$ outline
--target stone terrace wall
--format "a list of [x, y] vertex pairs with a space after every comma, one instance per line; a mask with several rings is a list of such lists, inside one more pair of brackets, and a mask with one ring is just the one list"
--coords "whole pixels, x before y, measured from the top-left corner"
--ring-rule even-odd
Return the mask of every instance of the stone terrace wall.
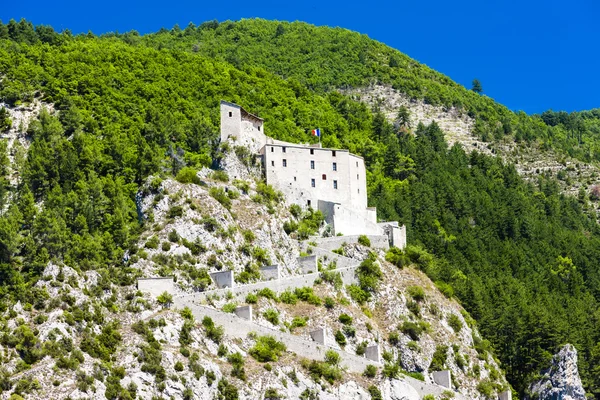
[[[263, 281], [251, 284], [229, 288], [218, 289], [181, 296], [180, 298], [191, 299], [196, 304], [200, 304], [207, 299], [208, 296], [217, 296], [221, 297], [225, 296], [229, 293], [233, 294], [233, 299], [243, 301], [247, 294], [255, 292], [265, 288], [269, 288], [279, 294], [287, 289], [293, 289], [308, 286], [313, 287], [316, 279], [321, 275], [317, 273], [311, 273], [311, 274], [289, 277], [277, 280]], [[340, 273], [344, 284], [349, 284], [356, 283], [355, 272], [358, 266], [344, 268], [338, 268], [332, 271]]]
[[382, 365], [360, 356], [354, 355], [341, 351], [329, 346], [318, 344], [310, 340], [306, 340], [301, 337], [258, 325], [235, 316], [236, 315], [226, 313], [203, 306], [197, 305], [186, 299], [180, 298], [176, 300], [177, 306], [182, 307], [188, 306], [196, 318], [200, 320], [205, 316], [211, 317], [216, 324], [223, 326], [226, 334], [231, 337], [238, 338], [245, 338], [251, 332], [255, 332], [260, 335], [270, 335], [286, 345], [288, 350], [308, 359], [320, 360], [324, 360], [325, 352], [330, 349], [334, 350], [340, 354], [341, 365], [347, 368], [349, 372], [362, 373], [369, 364], [380, 366]]
[[137, 283], [137, 287], [141, 292], [148, 293], [153, 297], [157, 297], [165, 291], [171, 294], [174, 294], [174, 281], [173, 277], [168, 277], [164, 278], [146, 278], [138, 279]]
[[[349, 244], [358, 242], [359, 235], [349, 235], [347, 236], [339, 236], [324, 238], [315, 238], [313, 241], [317, 243], [317, 247], [331, 251], [340, 248], [344, 243]], [[369, 239], [371, 243], [371, 247], [376, 248], [382, 248], [387, 250], [389, 247], [389, 237], [386, 235], [366, 235]]]

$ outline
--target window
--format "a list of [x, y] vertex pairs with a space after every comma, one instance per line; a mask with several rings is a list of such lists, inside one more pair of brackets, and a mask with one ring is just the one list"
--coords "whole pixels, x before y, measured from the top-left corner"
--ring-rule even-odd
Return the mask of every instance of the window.
[[335, 161], [332, 165], [332, 167], [333, 171], [337, 171], [337, 164]]
[[232, 117], [232, 113], [231, 110], [229, 113], [229, 117]]
[[283, 159], [283, 167], [287, 167], [287, 160], [285, 159]]
[[274, 161], [272, 159], [271, 164], [271, 166], [274, 167], [275, 165]]
[[315, 179], [311, 179], [311, 187], [315, 187], [316, 186], [315, 183], [316, 185]]
[[334, 150], [332, 150], [332, 156], [335, 157], [336, 157], [336, 151]]
[[274, 147], [269, 148], [271, 149], [271, 152], [274, 152]]
[[315, 164], [314, 160], [311, 160], [310, 163], [310, 167], [311, 169], [315, 169]]
[[356, 163], [356, 167], [358, 167], [358, 160]]
[[338, 187], [337, 180], [334, 180], [333, 183], [333, 187], [334, 189], [338, 189]]
[[260, 125], [257, 127], [258, 131], [262, 130], [261, 129], [261, 126]]
[[295, 182], [297, 180], [295, 176], [294, 179]]
[[282, 147], [282, 152], [285, 153], [286, 153], [286, 147]]
[[326, 180], [326, 174], [323, 174], [322, 176], [322, 180]]
[[313, 155], [314, 155], [314, 149], [310, 149], [310, 154]]
[[311, 200], [307, 200], [307, 206], [310, 207], [311, 205]]
[[357, 174], [357, 180], [359, 180], [359, 174]]

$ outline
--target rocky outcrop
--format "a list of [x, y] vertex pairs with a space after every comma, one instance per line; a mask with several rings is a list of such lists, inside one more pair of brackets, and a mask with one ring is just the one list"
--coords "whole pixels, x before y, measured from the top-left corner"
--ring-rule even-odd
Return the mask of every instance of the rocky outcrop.
[[585, 400], [586, 397], [578, 371], [577, 364], [577, 351], [572, 345], [568, 344], [561, 348], [559, 352], [553, 357], [552, 364], [548, 370], [544, 371], [540, 380], [530, 385], [529, 390], [531, 399], [550, 400], [558, 399], [563, 400]]

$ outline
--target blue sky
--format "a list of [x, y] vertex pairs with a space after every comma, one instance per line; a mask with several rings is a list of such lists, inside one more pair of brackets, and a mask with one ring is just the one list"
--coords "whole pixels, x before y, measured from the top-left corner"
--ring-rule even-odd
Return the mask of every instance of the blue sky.
[[385, 1], [307, 1], [301, 2], [271, 1], [176, 1], [172, 2], [138, 1], [52, 1], [29, 0], [4, 2], [0, 10], [0, 18], [3, 22], [24, 17], [36, 24], [48, 24], [59, 30], [67, 28], [76, 33], [90, 30], [97, 34], [112, 31], [123, 32], [134, 29], [141, 33], [154, 32], [162, 27], [171, 28], [176, 22], [184, 28], [190, 21], [198, 24], [207, 20], [232, 20], [255, 17], [291, 21], [298, 20], [320, 25], [339, 26], [360, 32], [400, 50], [411, 57], [449, 76], [454, 80], [470, 88], [472, 79], [479, 78], [486, 94], [512, 109], [535, 113], [549, 109], [573, 111], [600, 107], [600, 3], [594, 0], [548, 1], [530, 0], [495, 0], [443, 1], [439, 0]]

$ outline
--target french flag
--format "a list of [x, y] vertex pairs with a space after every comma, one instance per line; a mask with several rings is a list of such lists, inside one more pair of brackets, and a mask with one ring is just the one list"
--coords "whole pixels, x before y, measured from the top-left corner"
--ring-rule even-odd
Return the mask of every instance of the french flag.
[[317, 129], [315, 129], [311, 131], [311, 135], [314, 136], [320, 137], [321, 135], [321, 131], [318, 127]]

